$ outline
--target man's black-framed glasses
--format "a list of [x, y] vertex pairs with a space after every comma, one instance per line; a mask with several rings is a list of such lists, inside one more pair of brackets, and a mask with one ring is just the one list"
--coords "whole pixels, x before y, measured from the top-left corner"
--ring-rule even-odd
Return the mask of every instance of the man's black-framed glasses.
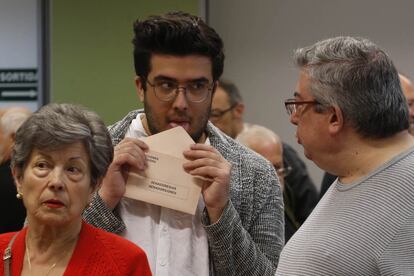
[[217, 109], [212, 109], [210, 114], [210, 118], [217, 119], [221, 117], [226, 113], [232, 110], [236, 107], [238, 103], [235, 103], [228, 108], [223, 110]]
[[149, 80], [145, 80], [149, 85], [153, 87], [154, 93], [157, 98], [162, 101], [168, 102], [174, 100], [176, 96], [182, 88], [187, 100], [191, 102], [198, 103], [202, 102], [207, 99], [208, 96], [214, 87], [214, 83], [210, 83], [206, 81], [195, 81], [187, 83], [184, 85], [180, 86], [177, 82], [168, 80], [155, 80], [152, 84]]
[[289, 116], [290, 116], [295, 113], [298, 112], [300, 106], [307, 104], [320, 104], [319, 102], [315, 100], [311, 101], [298, 101], [294, 99], [288, 99], [284, 102], [286, 110]]

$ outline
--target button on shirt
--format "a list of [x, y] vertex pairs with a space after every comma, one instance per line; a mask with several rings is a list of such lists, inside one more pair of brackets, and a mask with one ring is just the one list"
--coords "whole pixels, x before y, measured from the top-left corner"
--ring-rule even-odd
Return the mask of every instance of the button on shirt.
[[[189, 214], [158, 206], [141, 201], [128, 198], [123, 198], [120, 205], [120, 214], [126, 226], [126, 231], [121, 235], [125, 238], [140, 246], [146, 252], [152, 273], [157, 276], [172, 275], [192, 275], [209, 276], [209, 259], [207, 235], [201, 222], [201, 216], [205, 205], [201, 194], [200, 196], [195, 216]], [[138, 114], [137, 118], [133, 120], [125, 137], [139, 138], [147, 136], [142, 124], [140, 116], [143, 114]]]

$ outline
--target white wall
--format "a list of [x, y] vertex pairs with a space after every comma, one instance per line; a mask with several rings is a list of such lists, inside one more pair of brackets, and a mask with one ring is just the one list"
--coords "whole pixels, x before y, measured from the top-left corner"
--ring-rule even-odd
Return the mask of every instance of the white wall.
[[0, 0], [0, 33], [1, 37], [0, 42], [0, 51], [1, 55], [0, 62], [0, 68], [37, 68], [37, 27], [37, 0]]
[[[321, 39], [341, 35], [362, 36], [370, 39], [385, 49], [392, 58], [398, 69], [414, 79], [414, 25], [413, 21], [414, 1], [408, 0], [283, 0], [210, 0], [209, 5], [209, 23], [220, 34], [224, 41], [226, 57], [224, 77], [233, 80], [239, 87], [247, 105], [246, 121], [264, 125], [274, 130], [287, 142], [296, 148], [303, 158], [303, 149], [296, 143], [294, 127], [289, 123], [283, 103], [284, 99], [292, 96], [297, 78], [297, 72], [292, 63], [292, 53], [295, 48], [309, 45]], [[306, 160], [311, 176], [319, 188], [323, 172], [310, 161]]]
[[[0, 69], [17, 69], [38, 68], [38, 5], [38, 0], [0, 0]], [[0, 107], [12, 106], [16, 105], [23, 106], [35, 111], [38, 107], [37, 101], [27, 101], [0, 101]]]

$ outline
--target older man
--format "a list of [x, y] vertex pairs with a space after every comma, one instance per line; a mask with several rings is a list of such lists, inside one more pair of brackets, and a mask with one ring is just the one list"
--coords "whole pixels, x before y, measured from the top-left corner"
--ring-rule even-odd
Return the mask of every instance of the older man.
[[318, 42], [311, 46], [296, 51], [295, 60], [300, 70], [299, 79], [293, 99], [285, 102], [291, 121], [297, 128], [296, 133], [298, 141], [303, 147], [306, 156], [327, 172], [338, 176], [338, 180], [332, 185], [307, 220], [290, 240], [282, 252], [276, 275], [414, 275], [414, 185], [414, 139], [409, 133], [408, 107], [401, 89], [397, 71], [387, 54], [372, 42], [362, 38], [338, 37]]
[[[400, 73], [399, 74], [399, 78], [401, 86], [402, 91], [407, 101], [409, 109], [409, 131], [413, 136], [414, 134], [414, 86], [409, 78], [404, 75]], [[322, 180], [320, 192], [320, 198], [323, 198], [322, 197], [337, 177], [337, 176], [329, 174], [330, 173], [325, 173], [323, 178]]]
[[232, 82], [228, 80], [222, 79], [218, 82], [218, 86], [212, 100], [212, 109], [210, 115], [210, 120], [213, 124], [230, 137], [235, 138], [242, 132], [245, 126], [243, 118], [245, 106], [241, 95], [237, 86]]

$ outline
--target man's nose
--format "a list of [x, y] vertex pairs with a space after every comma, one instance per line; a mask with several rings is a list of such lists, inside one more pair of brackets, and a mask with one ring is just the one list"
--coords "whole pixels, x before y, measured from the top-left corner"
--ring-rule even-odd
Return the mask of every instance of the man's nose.
[[173, 107], [176, 109], [182, 110], [186, 110], [188, 107], [188, 102], [185, 89], [180, 87], [177, 91], [176, 94], [176, 96], [173, 102]]
[[297, 125], [298, 123], [298, 119], [297, 112], [293, 112], [290, 116], [290, 121], [292, 124]]

